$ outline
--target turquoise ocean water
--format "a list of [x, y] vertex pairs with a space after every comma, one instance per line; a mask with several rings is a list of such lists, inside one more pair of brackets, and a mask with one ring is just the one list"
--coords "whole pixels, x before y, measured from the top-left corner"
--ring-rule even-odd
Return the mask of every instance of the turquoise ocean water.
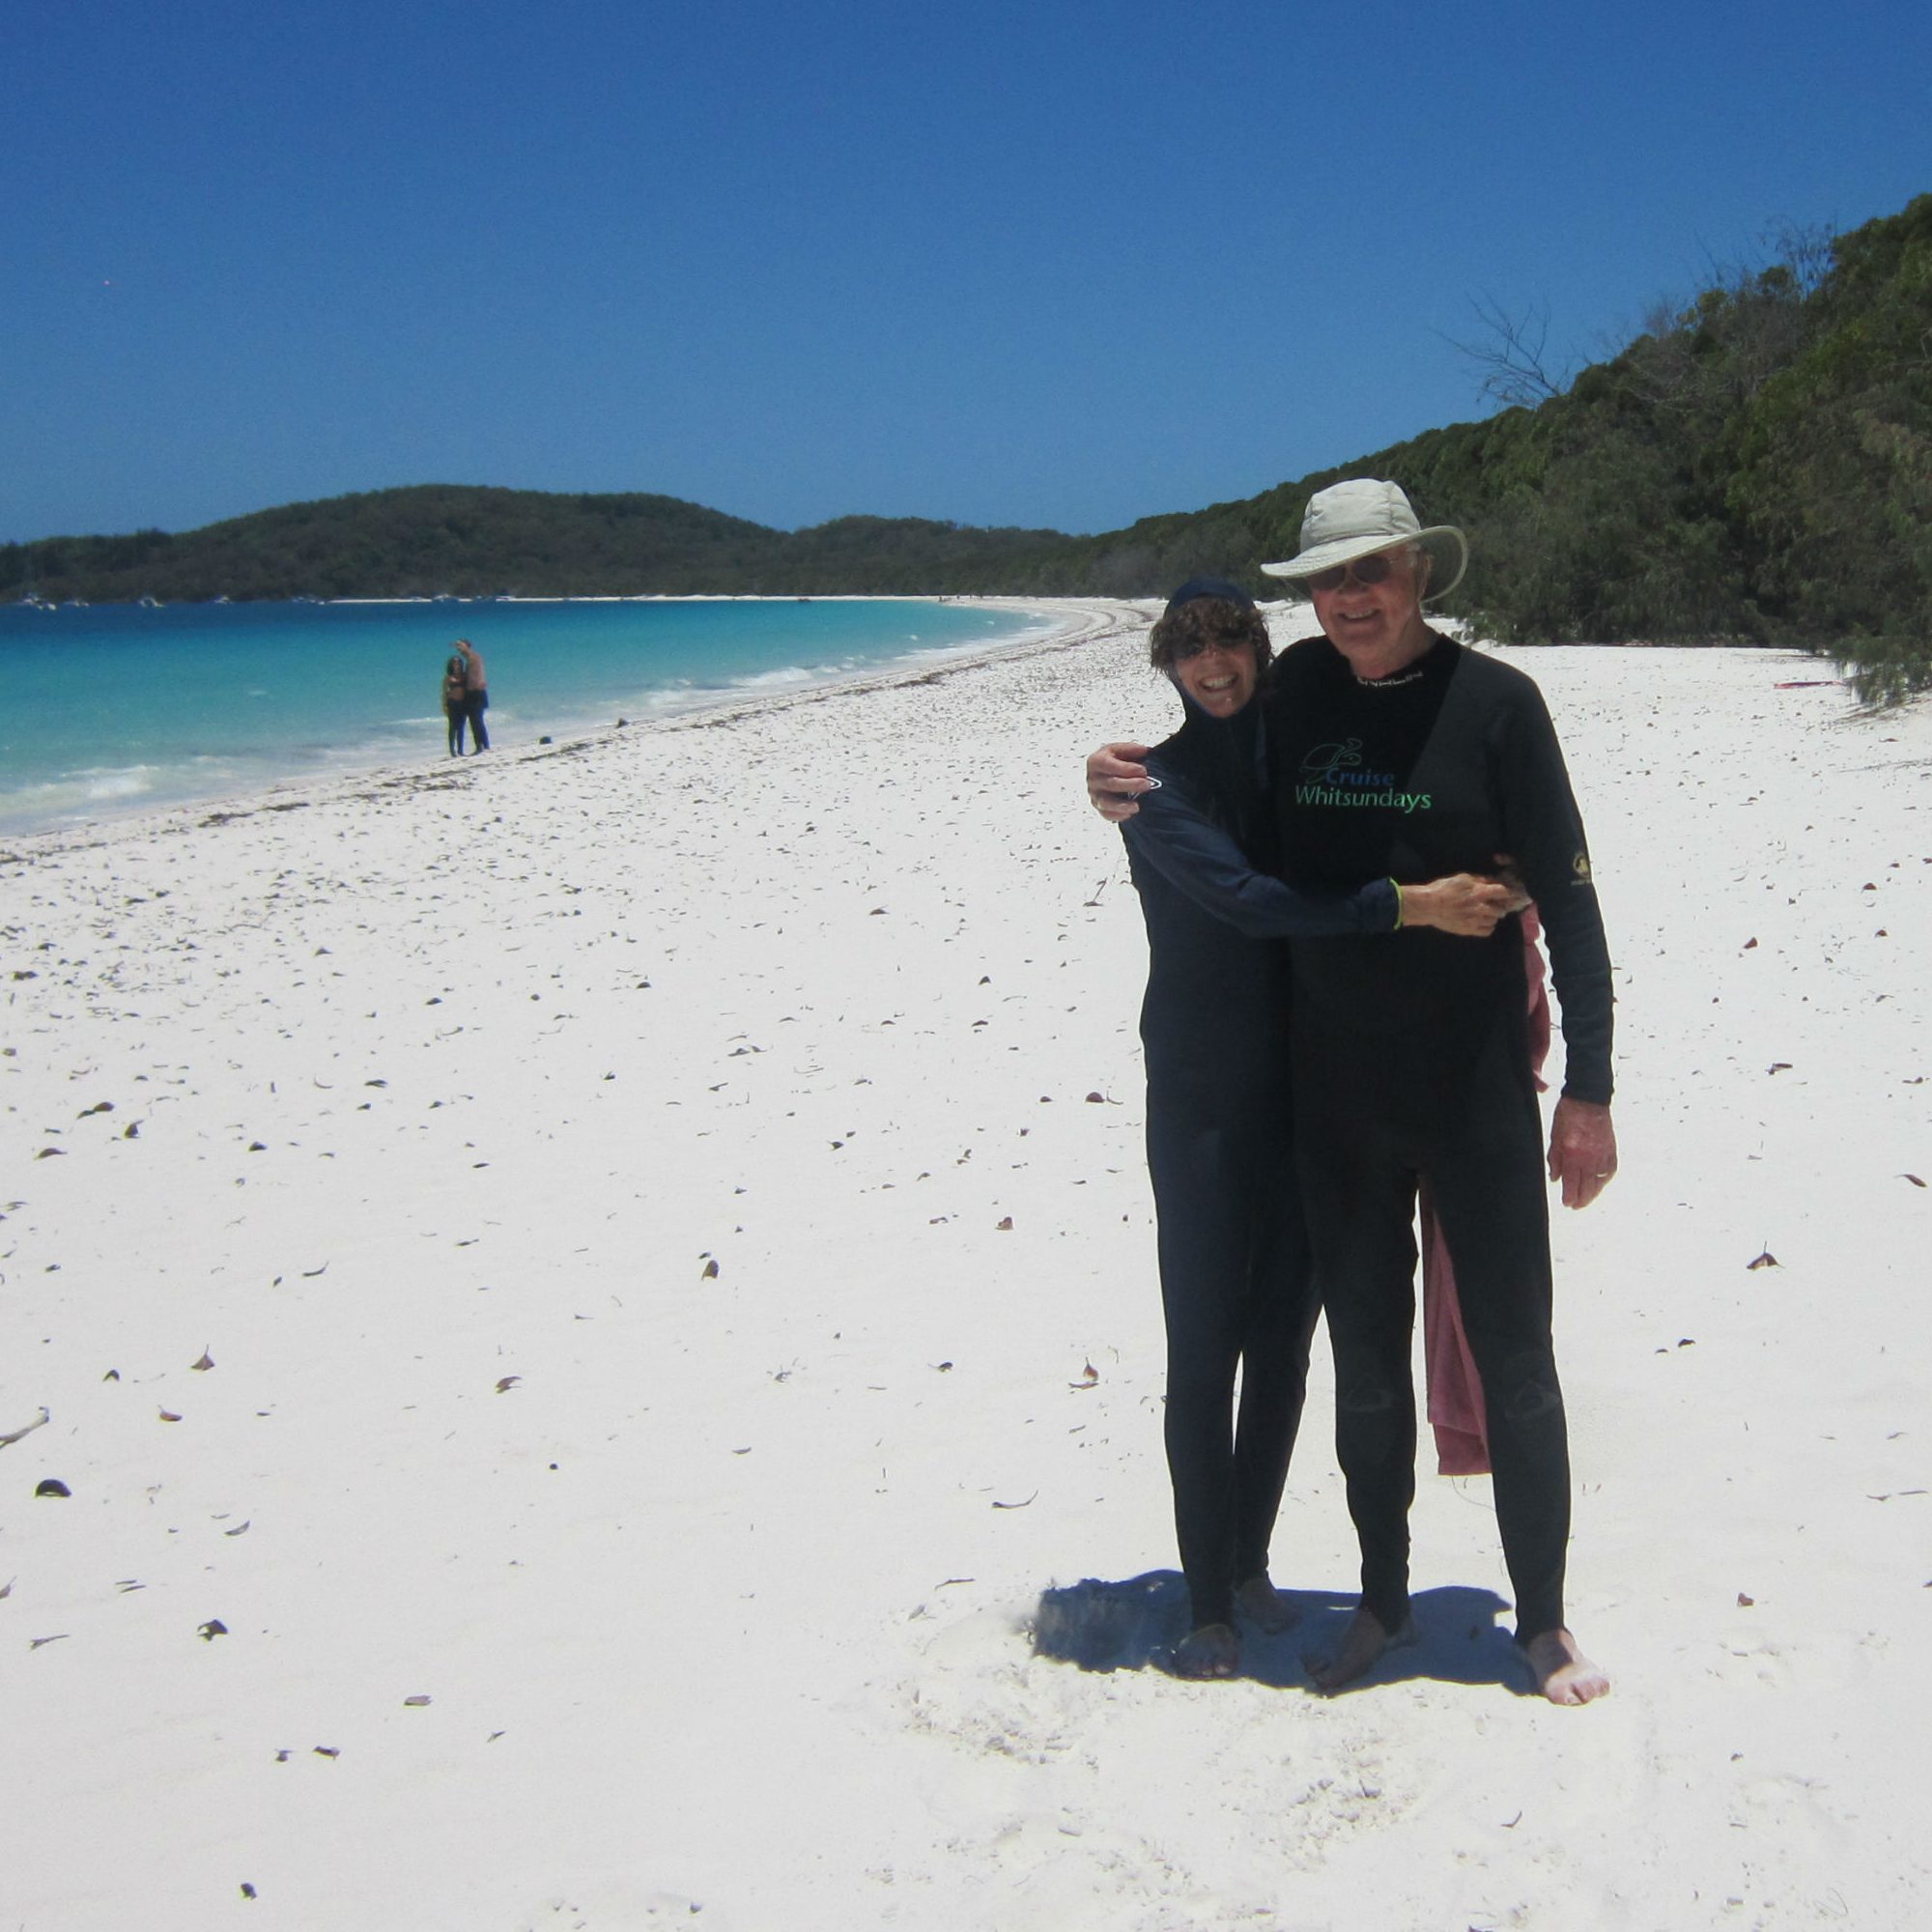
[[989, 611], [937, 602], [773, 599], [687, 602], [447, 602], [60, 607], [0, 606], [0, 833], [50, 829], [379, 765], [443, 759], [446, 741], [439, 687], [452, 639], [467, 636], [487, 660], [492, 745], [505, 750], [627, 719], [635, 723], [883, 668], [1009, 643], [1053, 628], [1051, 613]]

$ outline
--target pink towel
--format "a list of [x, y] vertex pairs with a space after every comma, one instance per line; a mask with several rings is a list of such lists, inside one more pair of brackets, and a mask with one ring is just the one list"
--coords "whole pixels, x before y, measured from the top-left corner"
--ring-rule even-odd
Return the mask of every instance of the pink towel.
[[[1487, 1474], [1491, 1469], [1481, 1383], [1463, 1328], [1449, 1252], [1435, 1214], [1427, 1179], [1420, 1188], [1427, 1415], [1435, 1434], [1440, 1475]], [[1530, 1058], [1539, 1092], [1545, 1089], [1540, 1074], [1550, 1043], [1551, 1023], [1544, 962], [1537, 943], [1541, 927], [1532, 904], [1521, 915], [1528, 997]]]

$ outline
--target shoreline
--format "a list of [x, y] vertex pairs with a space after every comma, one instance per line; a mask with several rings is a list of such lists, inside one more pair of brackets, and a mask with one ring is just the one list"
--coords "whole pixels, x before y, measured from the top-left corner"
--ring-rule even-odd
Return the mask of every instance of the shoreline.
[[[553, 741], [491, 749], [487, 762], [501, 766], [590, 743], [694, 725], [851, 691], [948, 674], [972, 665], [1082, 642], [1122, 622], [1137, 621], [1142, 607], [1125, 600], [1012, 598], [825, 598], [814, 602], [921, 602], [1061, 618], [1050, 630], [1000, 645], [937, 646], [874, 668], [790, 683], [770, 691], [698, 696], [643, 717], [600, 725], [567, 724], [548, 735]], [[95, 844], [124, 836], [188, 829], [179, 822], [315, 804], [370, 785], [395, 786], [412, 775], [436, 783], [451, 780], [455, 761], [426, 753], [420, 762], [349, 763], [307, 776], [165, 805], [141, 805], [97, 812], [72, 824], [15, 832], [0, 829], [0, 866], [23, 863], [72, 843]], [[793, 603], [797, 599], [708, 596], [684, 598], [524, 599], [533, 603]], [[340, 599], [337, 604], [359, 605], [413, 601]], [[467, 775], [473, 765], [467, 756], [459, 768]]]

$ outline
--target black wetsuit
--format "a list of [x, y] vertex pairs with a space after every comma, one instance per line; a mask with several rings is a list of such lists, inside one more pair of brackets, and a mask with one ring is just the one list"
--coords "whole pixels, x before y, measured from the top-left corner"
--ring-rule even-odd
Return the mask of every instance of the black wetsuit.
[[[1427, 1180], [1453, 1261], [1465, 1330], [1483, 1384], [1498, 1517], [1522, 1638], [1561, 1626], [1569, 1508], [1568, 1437], [1550, 1342], [1550, 1272], [1541, 1123], [1527, 1050], [1522, 940], [1513, 918], [1485, 942], [1418, 931], [1395, 946], [1345, 941], [1293, 948], [1297, 1160], [1337, 1368], [1337, 1448], [1363, 1553], [1362, 1603], [1392, 1632], [1407, 1618], [1407, 1510], [1413, 1494], [1416, 1424], [1410, 1365], [1415, 1251], [1411, 1226], [1418, 1181]], [[1323, 638], [1297, 642], [1280, 660], [1268, 702], [1282, 871], [1311, 891], [1380, 871], [1406, 883], [1515, 859], [1542, 919], [1564, 1025], [1567, 1095], [1605, 1104], [1610, 1099], [1610, 971], [1580, 822], [1543, 698], [1526, 675], [1438, 636], [1410, 671], [1367, 684]]]
[[[1147, 924], [1151, 967], [1141, 1021], [1148, 1079], [1147, 1146], [1158, 1219], [1158, 1255], [1169, 1358], [1164, 1430], [1182, 1568], [1189, 1586], [1195, 1627], [1231, 1621], [1233, 1589], [1266, 1571], [1269, 1541], [1301, 1411], [1311, 1333], [1318, 1311], [1293, 1163], [1289, 1081], [1288, 962], [1282, 935], [1389, 931], [1395, 922], [1396, 893], [1385, 878], [1355, 892], [1299, 893], [1258, 871], [1273, 845], [1258, 701], [1229, 722], [1208, 719], [1183, 697], [1189, 721], [1146, 760], [1160, 782], [1122, 829]], [[1237, 1363], [1242, 1367], [1239, 1418], [1231, 1442], [1231, 1407]]]

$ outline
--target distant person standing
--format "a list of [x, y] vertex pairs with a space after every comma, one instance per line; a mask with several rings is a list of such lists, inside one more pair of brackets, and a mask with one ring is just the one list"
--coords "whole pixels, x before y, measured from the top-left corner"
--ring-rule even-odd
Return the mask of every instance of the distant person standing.
[[454, 647], [462, 656], [465, 667], [465, 714], [470, 732], [472, 753], [490, 750], [490, 743], [484, 718], [489, 702], [485, 664], [481, 655], [468, 639], [457, 639]]
[[448, 755], [463, 755], [467, 717], [467, 662], [461, 654], [453, 654], [446, 662], [441, 686], [441, 704], [446, 719]]

